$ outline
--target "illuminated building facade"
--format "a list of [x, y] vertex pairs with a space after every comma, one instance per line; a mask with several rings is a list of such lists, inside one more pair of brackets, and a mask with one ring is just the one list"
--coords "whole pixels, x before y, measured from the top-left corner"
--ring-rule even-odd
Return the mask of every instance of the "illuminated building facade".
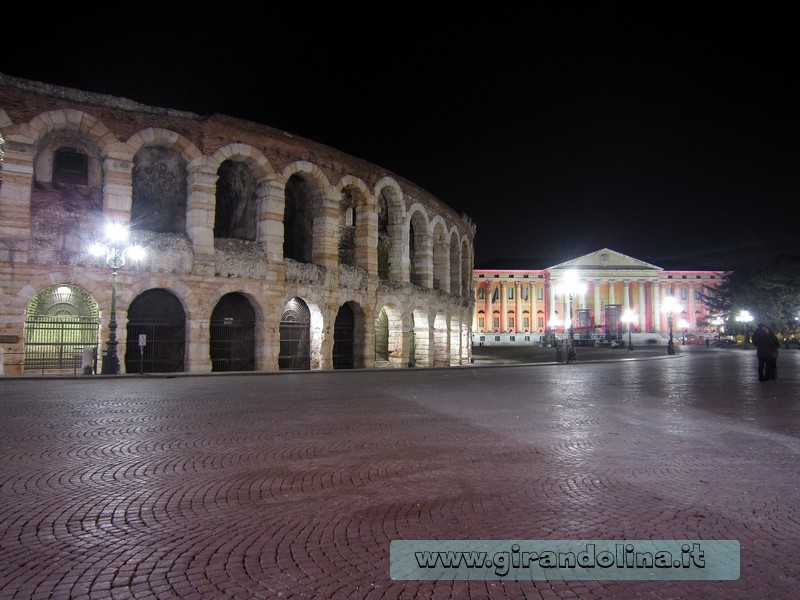
[[[631, 329], [638, 335], [647, 334], [656, 342], [668, 329], [668, 315], [663, 312], [664, 298], [673, 297], [681, 307], [673, 316], [675, 334], [693, 341], [701, 340], [714, 329], [706, 324], [710, 318], [701, 298], [720, 282], [724, 271], [669, 270], [605, 248], [563, 263], [540, 269], [476, 269], [474, 273], [475, 308], [473, 318], [473, 342], [476, 334], [497, 334], [497, 341], [540, 341], [544, 336], [563, 334], [569, 322], [569, 299], [566, 293], [560, 293], [559, 286], [568, 271], [574, 271], [586, 290], [573, 297], [571, 318], [576, 338], [619, 338], [627, 329], [621, 316], [631, 310], [639, 321]], [[495, 341], [491, 336], [480, 341]]]
[[[224, 115], [203, 116], [0, 74], [0, 374], [80, 373], [87, 348], [102, 354], [114, 313], [121, 372], [174, 372], [251, 371], [460, 365], [471, 362], [470, 342], [474, 223], [403, 177], [327, 146], [274, 128]], [[109, 222], [128, 226], [132, 243], [146, 247], [147, 255], [111, 275], [104, 260], [90, 255], [89, 250]]]

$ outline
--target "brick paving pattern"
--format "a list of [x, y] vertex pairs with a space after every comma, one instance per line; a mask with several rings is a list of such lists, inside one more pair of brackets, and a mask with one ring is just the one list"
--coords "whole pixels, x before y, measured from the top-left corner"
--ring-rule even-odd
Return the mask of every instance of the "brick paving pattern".
[[[787, 351], [780, 357], [778, 382], [758, 383], [753, 353], [712, 349], [623, 361], [529, 366], [243, 375], [0, 380], [0, 599], [136, 599], [393, 598], [647, 598], [795, 598], [800, 578], [795, 552], [800, 538], [798, 463], [800, 456], [800, 351]], [[741, 577], [734, 581], [393, 581], [389, 575], [389, 542], [394, 539], [736, 539], [741, 543]]]

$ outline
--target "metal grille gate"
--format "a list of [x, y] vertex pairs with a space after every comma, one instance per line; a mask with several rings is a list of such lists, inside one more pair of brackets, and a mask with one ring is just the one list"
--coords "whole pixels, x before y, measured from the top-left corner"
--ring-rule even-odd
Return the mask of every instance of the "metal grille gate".
[[[134, 318], [128, 320], [127, 335], [127, 342], [125, 358], [126, 371], [130, 373], [180, 372], [184, 370], [185, 330], [185, 322], [173, 320], [158, 320]], [[138, 347], [139, 338], [142, 334], [146, 336], [146, 345], [142, 348]]]
[[229, 371], [251, 371], [255, 369], [255, 312], [249, 301], [243, 295], [232, 293], [224, 296], [214, 309], [210, 324], [210, 354], [212, 362], [212, 371], [220, 372]]
[[310, 311], [305, 303], [300, 298], [294, 298], [287, 304], [280, 322], [280, 342], [279, 369], [296, 370], [310, 370]]
[[98, 341], [98, 319], [77, 317], [29, 317], [25, 323], [26, 332], [24, 370], [67, 369], [79, 370], [81, 368], [83, 351], [86, 346], [93, 347], [96, 356]]

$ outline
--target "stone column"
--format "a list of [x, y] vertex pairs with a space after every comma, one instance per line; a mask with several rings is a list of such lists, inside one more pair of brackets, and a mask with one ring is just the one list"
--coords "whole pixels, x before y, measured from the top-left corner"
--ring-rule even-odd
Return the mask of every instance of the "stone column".
[[192, 243], [193, 255], [193, 275], [213, 276], [215, 272], [215, 259], [213, 230], [215, 218], [215, 203], [217, 174], [206, 165], [197, 165], [191, 169], [188, 178], [188, 198], [186, 210], [186, 233]]
[[689, 326], [690, 331], [696, 331], [695, 299], [695, 283], [691, 281], [688, 285], [688, 309], [689, 317], [688, 321], [690, 325]]
[[31, 233], [30, 204], [33, 185], [33, 164], [35, 152], [33, 141], [26, 137], [14, 135], [6, 138], [4, 146], [3, 179], [0, 185], [0, 236], [9, 252], [11, 261], [18, 263], [27, 263]]
[[212, 368], [212, 364], [210, 354], [210, 323], [209, 319], [204, 319], [186, 318], [187, 338], [185, 371], [194, 373], [211, 372]]
[[609, 286], [609, 304], [613, 305], [616, 304], [615, 293], [615, 280], [611, 279], [608, 280]]
[[327, 269], [334, 269], [338, 267], [338, 237], [340, 213], [340, 194], [331, 193], [323, 197], [320, 204], [314, 212], [312, 232], [313, 237], [312, 248], [312, 262]]
[[257, 193], [257, 230], [256, 237], [259, 242], [263, 243], [268, 261], [281, 264], [284, 258], [284, 245], [285, 233], [284, 228], [285, 198], [284, 187], [277, 180], [267, 180], [258, 186]]
[[515, 310], [515, 331], [518, 332], [522, 331], [521, 323], [522, 313], [521, 302], [522, 304], [521, 294], [521, 290], [522, 286], [521, 282], [515, 282], [516, 305]]

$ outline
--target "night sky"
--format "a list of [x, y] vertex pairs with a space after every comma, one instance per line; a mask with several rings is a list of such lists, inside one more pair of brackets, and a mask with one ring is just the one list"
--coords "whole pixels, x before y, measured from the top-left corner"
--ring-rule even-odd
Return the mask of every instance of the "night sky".
[[33, 39], [7, 40], [0, 55], [0, 73], [129, 98], [144, 103], [205, 114], [222, 113], [254, 121], [318, 141], [378, 165], [415, 182], [457, 210], [468, 213], [477, 226], [476, 265], [503, 258], [538, 269], [605, 247], [666, 267], [729, 268], [738, 260], [800, 251], [800, 93], [797, 36], [787, 15], [729, 17], [646, 13], [615, 15], [602, 8], [569, 14], [524, 13], [480, 3], [473, 9], [373, 4], [354, 13], [330, 3], [318, 8], [282, 8], [260, 15], [238, 12], [234, 19], [210, 12], [197, 15], [193, 24], [134, 17], [118, 20], [110, 30], [82, 20], [69, 26], [56, 19]]

